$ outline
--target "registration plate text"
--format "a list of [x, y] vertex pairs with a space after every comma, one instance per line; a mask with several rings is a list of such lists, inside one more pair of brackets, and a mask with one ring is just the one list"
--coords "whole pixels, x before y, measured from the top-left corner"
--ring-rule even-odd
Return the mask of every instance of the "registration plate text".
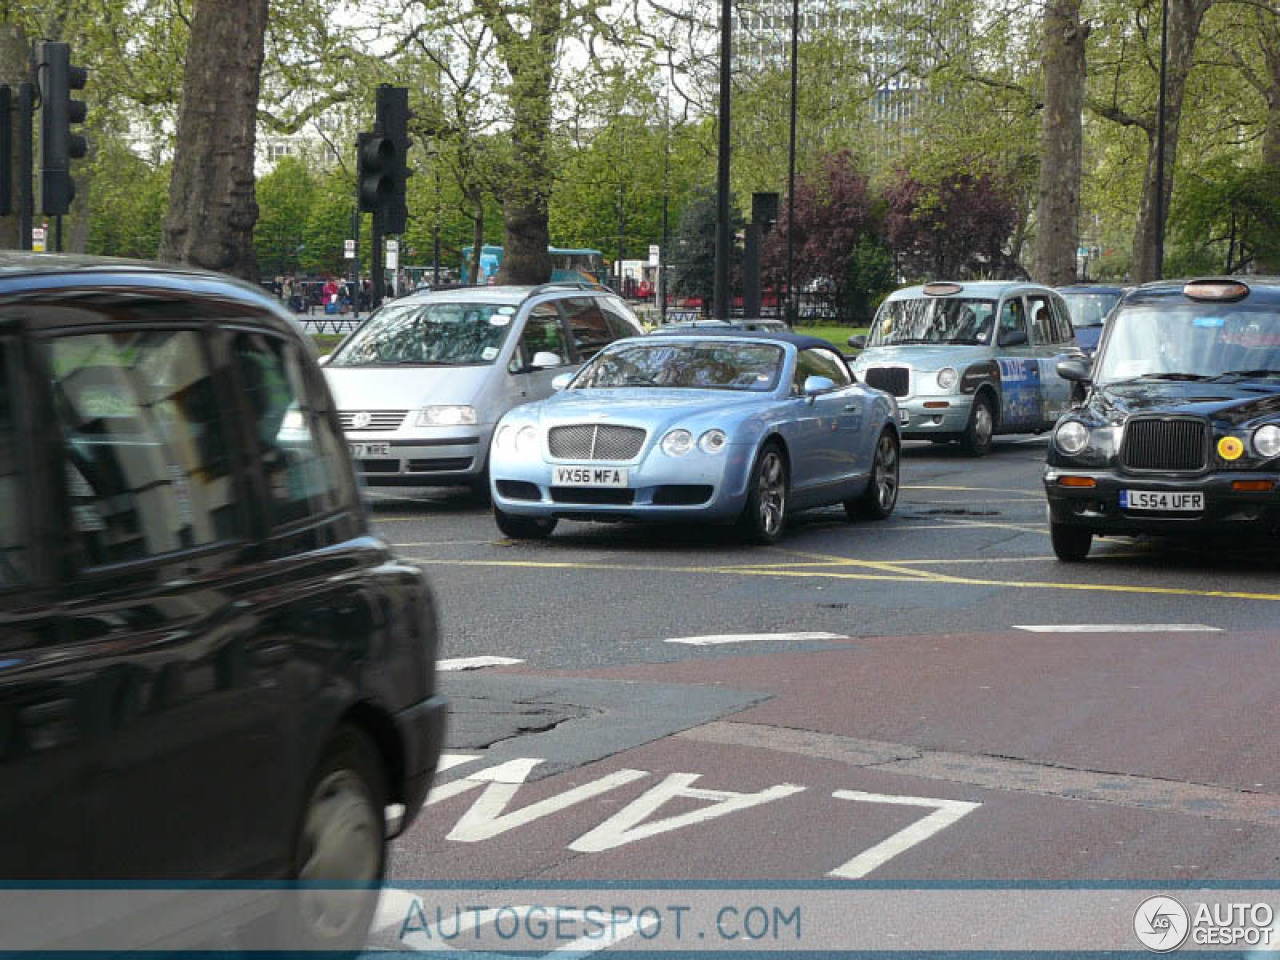
[[553, 484], [559, 486], [624, 488], [628, 485], [628, 470], [624, 468], [575, 466], [554, 466]]
[[1170, 492], [1131, 490], [1121, 490], [1120, 495], [1120, 505], [1122, 509], [1141, 511], [1200, 512], [1204, 511], [1204, 495], [1200, 492]]
[[354, 459], [360, 459], [386, 457], [390, 457], [390, 443], [349, 443], [350, 456]]

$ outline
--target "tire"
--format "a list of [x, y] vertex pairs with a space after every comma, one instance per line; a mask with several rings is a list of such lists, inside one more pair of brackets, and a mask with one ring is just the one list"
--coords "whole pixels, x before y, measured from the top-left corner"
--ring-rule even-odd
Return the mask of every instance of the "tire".
[[480, 504], [489, 504], [491, 495], [489, 470], [487, 464], [480, 476], [468, 482], [468, 488], [473, 498]]
[[785, 456], [777, 443], [769, 442], [762, 447], [752, 468], [749, 483], [747, 503], [739, 520], [739, 527], [745, 539], [758, 544], [770, 544], [778, 542], [785, 532], [787, 502], [789, 493], [789, 473]]
[[1090, 550], [1093, 534], [1090, 530], [1082, 527], [1051, 522], [1051, 540], [1054, 553], [1061, 562], [1072, 563], [1081, 562], [1085, 560]]
[[544, 539], [550, 536], [559, 522], [554, 518], [525, 517], [507, 513], [495, 506], [493, 511], [495, 522], [505, 537], [515, 540], [527, 540]]
[[844, 507], [849, 519], [882, 520], [891, 515], [895, 507], [900, 485], [900, 444], [891, 430], [884, 430], [877, 442], [870, 478], [865, 492], [858, 498], [844, 501]]
[[973, 457], [984, 456], [990, 452], [995, 424], [995, 414], [989, 394], [984, 392], [977, 395], [974, 400], [969, 421], [960, 440], [961, 448]]
[[[287, 893], [274, 918], [274, 939], [279, 949], [357, 953], [366, 942], [384, 876], [387, 850], [385, 812], [388, 790], [380, 754], [370, 739], [356, 727], [341, 726], [309, 781], [305, 802], [296, 826], [289, 879], [302, 885]], [[308, 882], [346, 884], [346, 889], [307, 888]]]

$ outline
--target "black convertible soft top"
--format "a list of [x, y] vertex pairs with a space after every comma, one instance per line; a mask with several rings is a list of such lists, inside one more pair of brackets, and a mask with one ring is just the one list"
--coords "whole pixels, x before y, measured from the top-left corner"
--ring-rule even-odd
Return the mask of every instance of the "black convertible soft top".
[[789, 332], [749, 331], [700, 327], [682, 328], [682, 329], [651, 333], [646, 339], [652, 340], [666, 337], [729, 338], [734, 339], [776, 341], [792, 344], [799, 350], [815, 348], [823, 348], [840, 355], [840, 350], [828, 341], [820, 338]]

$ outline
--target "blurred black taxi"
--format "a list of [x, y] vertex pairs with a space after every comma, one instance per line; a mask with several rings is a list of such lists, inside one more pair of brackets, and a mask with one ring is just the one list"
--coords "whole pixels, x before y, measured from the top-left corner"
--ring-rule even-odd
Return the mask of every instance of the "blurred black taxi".
[[1084, 402], [1066, 413], [1054, 428], [1045, 475], [1054, 551], [1063, 562], [1085, 559], [1094, 534], [1187, 536], [1199, 534], [1276, 535], [1280, 523], [1280, 279], [1224, 278], [1146, 284], [1130, 293], [1111, 318], [1091, 369], [1085, 360], [1060, 362], [1059, 373], [1086, 388]]
[[[369, 530], [332, 402], [308, 344], [272, 296], [219, 275], [122, 262], [0, 253], [0, 879], [23, 881], [46, 879], [277, 879], [375, 885], [383, 876], [389, 810], [403, 806], [402, 829], [422, 806], [441, 748], [445, 710], [435, 691], [436, 612], [421, 570], [398, 561]], [[323, 891], [279, 921], [295, 945], [343, 945], [363, 940], [374, 898], [326, 898]]]

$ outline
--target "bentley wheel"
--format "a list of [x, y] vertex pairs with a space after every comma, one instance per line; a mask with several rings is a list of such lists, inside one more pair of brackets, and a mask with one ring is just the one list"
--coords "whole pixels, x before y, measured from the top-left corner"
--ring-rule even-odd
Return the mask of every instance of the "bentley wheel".
[[845, 511], [851, 519], [861, 518], [879, 520], [887, 518], [894, 511], [899, 489], [899, 478], [900, 449], [898, 441], [891, 430], [884, 430], [877, 443], [872, 470], [866, 491], [858, 498], [844, 502]]
[[740, 521], [740, 526], [747, 539], [763, 544], [776, 543], [782, 536], [785, 528], [789, 483], [787, 464], [781, 448], [774, 443], [768, 443], [762, 448], [753, 467], [749, 487], [747, 503]]
[[504, 536], [514, 540], [544, 539], [550, 536], [559, 522], [554, 518], [527, 517], [507, 513], [495, 506], [494, 511], [495, 522]]

